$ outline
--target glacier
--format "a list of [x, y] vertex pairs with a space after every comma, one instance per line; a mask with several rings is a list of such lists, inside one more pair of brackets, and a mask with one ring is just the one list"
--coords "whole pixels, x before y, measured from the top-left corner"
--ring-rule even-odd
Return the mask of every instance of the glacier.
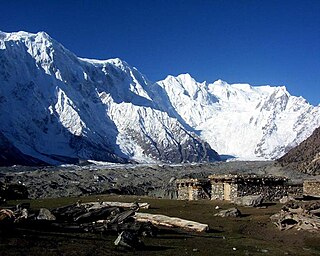
[[172, 105], [179, 118], [180, 118], [195, 130], [200, 137], [206, 141], [220, 154], [230, 155], [243, 160], [266, 160], [278, 158], [310, 136], [315, 129], [320, 126], [320, 107], [311, 105], [303, 98], [290, 95], [284, 86], [252, 86], [248, 84], [229, 84], [221, 79], [211, 83], [205, 82], [201, 83], [197, 82], [188, 74], [182, 74], [176, 77], [170, 76], [156, 84], [162, 89], [154, 88], [159, 93], [163, 93], [163, 97], [156, 98], [165, 106]]
[[154, 82], [150, 81], [134, 67], [119, 59], [95, 60], [78, 57], [44, 32], [34, 33], [22, 32], [0, 33], [0, 164], [50, 164], [77, 163], [82, 160], [104, 161], [124, 163], [128, 162], [149, 163], [165, 162], [170, 163], [196, 162], [221, 160], [219, 154], [242, 159], [261, 159], [265, 160], [278, 158], [305, 139], [320, 125], [320, 107], [310, 105], [304, 98], [291, 96], [284, 86], [252, 86], [248, 84], [232, 84], [219, 80], [212, 83], [198, 82], [188, 74], [182, 74], [176, 77], [170, 76], [161, 81]]

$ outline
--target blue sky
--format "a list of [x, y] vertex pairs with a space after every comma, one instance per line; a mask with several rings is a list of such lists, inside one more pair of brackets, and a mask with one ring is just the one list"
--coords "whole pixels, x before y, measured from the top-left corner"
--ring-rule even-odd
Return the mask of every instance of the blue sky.
[[0, 20], [0, 30], [7, 32], [22, 30], [32, 32], [45, 31], [66, 47], [81, 57], [104, 59], [119, 57], [136, 67], [152, 81], [164, 79], [168, 74], [177, 75], [181, 73], [189, 73], [198, 81], [212, 81], [222, 79], [230, 83], [245, 82], [255, 85], [285, 85], [291, 94], [304, 97], [314, 105], [320, 104], [320, 0], [314, 0], [277, 0], [254, 1], [250, 0], [170, 0], [148, 0], [132, 1], [117, 0], [111, 1], [105, 0], [69, 1], [0, 0], [1, 11]]

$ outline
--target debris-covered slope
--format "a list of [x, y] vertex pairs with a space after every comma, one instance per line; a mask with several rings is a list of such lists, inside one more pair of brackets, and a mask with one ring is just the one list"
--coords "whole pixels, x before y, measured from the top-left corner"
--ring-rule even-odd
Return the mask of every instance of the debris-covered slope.
[[312, 135], [296, 147], [292, 149], [286, 154], [284, 156], [277, 160], [282, 166], [291, 167], [305, 173], [316, 175], [320, 175], [320, 128], [316, 128]]

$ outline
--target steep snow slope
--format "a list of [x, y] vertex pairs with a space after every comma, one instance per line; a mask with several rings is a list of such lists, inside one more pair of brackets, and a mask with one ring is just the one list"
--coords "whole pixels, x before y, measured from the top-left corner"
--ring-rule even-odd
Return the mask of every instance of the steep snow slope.
[[104, 161], [125, 162], [131, 159], [142, 161], [155, 161], [159, 160], [169, 162], [198, 161], [214, 160], [219, 158], [215, 151], [196, 135], [186, 129], [176, 119], [161, 111], [150, 97], [145, 89], [149, 84], [148, 80], [135, 69], [119, 59], [102, 61], [83, 59], [77, 57], [43, 32], [33, 34], [24, 32], [10, 33], [0, 33], [0, 131], [9, 143], [23, 154], [47, 163], [56, 164], [63, 162], [76, 162], [80, 159], [90, 159]]
[[163, 81], [152, 83], [136, 69], [119, 59], [101, 60], [94, 60], [79, 58], [43, 32], [33, 34], [25, 32], [9, 33], [0, 32], [0, 162], [14, 163], [14, 154], [18, 163], [43, 163], [58, 164], [62, 162], [76, 163], [81, 159], [89, 159], [101, 161], [124, 162], [131, 160], [143, 162], [163, 161], [167, 162], [204, 161], [220, 159], [212, 148], [222, 154], [235, 156], [244, 159], [273, 159], [279, 157], [312, 134], [314, 129], [320, 126], [320, 106], [314, 107], [300, 97], [291, 96], [284, 87], [259, 86], [255, 87], [245, 84], [229, 84], [220, 80], [213, 83], [199, 83], [188, 74], [183, 74], [176, 77], [169, 76]]
[[176, 77], [170, 76], [152, 86], [154, 94], [159, 96], [155, 100], [164, 107], [164, 111], [171, 113], [191, 127], [220, 154], [230, 155], [246, 159], [260, 158], [265, 159], [273, 159], [279, 157], [298, 144], [312, 133], [314, 129], [320, 126], [320, 108], [312, 106], [301, 97], [290, 96], [285, 87], [278, 87], [264, 86], [254, 87], [247, 84], [229, 84], [220, 80], [213, 83], [198, 83], [188, 74], [183, 74]]

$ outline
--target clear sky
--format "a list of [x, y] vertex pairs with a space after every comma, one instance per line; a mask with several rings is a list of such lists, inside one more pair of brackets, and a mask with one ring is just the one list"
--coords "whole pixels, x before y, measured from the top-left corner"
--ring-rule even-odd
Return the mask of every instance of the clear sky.
[[220, 78], [230, 83], [245, 82], [254, 85], [285, 85], [291, 94], [304, 97], [314, 105], [320, 104], [320, 0], [262, 0], [155, 0], [86, 0], [23, 0], [0, 0], [1, 11], [0, 20], [0, 30], [7, 32], [22, 30], [30, 32], [45, 31], [78, 56], [90, 58], [105, 59], [118, 57], [136, 67], [152, 81], [164, 79], [168, 74], [177, 75], [181, 73], [189, 73], [198, 81], [212, 82]]

